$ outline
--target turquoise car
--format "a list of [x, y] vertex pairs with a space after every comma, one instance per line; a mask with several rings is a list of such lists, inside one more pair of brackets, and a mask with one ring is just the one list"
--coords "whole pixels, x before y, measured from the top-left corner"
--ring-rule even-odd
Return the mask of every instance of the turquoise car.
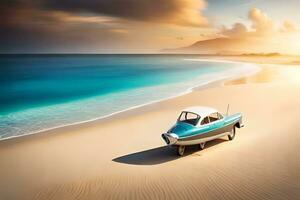
[[163, 140], [169, 145], [177, 146], [178, 155], [182, 156], [185, 150], [185, 146], [199, 144], [201, 150], [204, 148], [206, 142], [225, 136], [228, 136], [228, 140], [233, 140], [235, 136], [236, 131], [236, 127], [239, 128], [243, 127], [242, 120], [242, 114], [238, 113], [231, 115], [223, 115], [215, 109], [208, 107], [191, 107], [183, 110], [180, 115], [175, 125], [170, 128], [167, 132], [162, 134]]

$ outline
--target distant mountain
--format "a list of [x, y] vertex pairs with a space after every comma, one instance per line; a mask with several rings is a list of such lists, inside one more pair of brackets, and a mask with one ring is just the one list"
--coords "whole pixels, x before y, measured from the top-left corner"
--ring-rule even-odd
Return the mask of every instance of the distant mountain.
[[[247, 51], [249, 45], [247, 45], [247, 40], [236, 39], [224, 38], [214, 38], [216, 39], [211, 39], [207, 40], [199, 41], [189, 46], [175, 49], [166, 49], [162, 50], [163, 52], [170, 53], [187, 53], [208, 54], [222, 54], [226, 55], [231, 54], [229, 55], [235, 54], [239, 54], [251, 52], [251, 50], [249, 47], [249, 51]], [[246, 50], [242, 52], [241, 49]]]
[[241, 56], [246, 56], [250, 57], [248, 56], [257, 57], [276, 57], [281, 56], [283, 55], [277, 52], [272, 52], [274, 53], [247, 53], [239, 55]]

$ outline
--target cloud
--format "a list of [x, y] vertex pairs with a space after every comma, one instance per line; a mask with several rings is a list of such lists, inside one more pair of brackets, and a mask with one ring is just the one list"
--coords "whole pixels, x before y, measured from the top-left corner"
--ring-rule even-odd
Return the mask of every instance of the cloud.
[[219, 33], [220, 35], [231, 38], [262, 38], [266, 39], [267, 36], [271, 36], [277, 35], [281, 33], [287, 33], [297, 31], [296, 27], [292, 23], [288, 21], [284, 21], [282, 25], [277, 30], [274, 25], [274, 20], [271, 19], [268, 15], [257, 8], [254, 8], [250, 10], [248, 14], [248, 18], [250, 22], [250, 28], [247, 28], [247, 26], [241, 23], [235, 23], [232, 27], [228, 27], [224, 26], [220, 28]]
[[222, 27], [220, 32], [222, 33], [220, 34], [226, 36], [231, 37], [237, 37], [237, 38], [245, 35], [247, 32], [248, 31], [246, 26], [244, 24], [240, 23], [236, 23], [230, 28], [228, 28], [224, 26]]
[[252, 8], [248, 14], [248, 18], [251, 24], [250, 28], [242, 32], [236, 29], [224, 29], [220, 31], [224, 35], [230, 30], [236, 34], [226, 35], [228, 37], [232, 40], [232, 43], [237, 43], [237, 37], [240, 44], [241, 40], [244, 44], [248, 45], [247, 48], [254, 52], [278, 52], [288, 54], [299, 54], [300, 52], [299, 43], [297, 42], [300, 34], [299, 32], [292, 22], [286, 21], [275, 26], [275, 21], [264, 12], [257, 8]]
[[270, 33], [274, 31], [274, 25], [273, 21], [267, 14], [256, 8], [252, 8], [248, 13], [248, 19], [250, 20], [251, 24], [251, 29], [248, 29], [245, 24], [239, 23], [235, 23], [232, 27], [226, 28], [228, 27], [224, 26], [220, 29], [220, 34], [227, 37], [233, 38], [254, 37], [260, 37]]
[[177, 52], [200, 53], [213, 53], [229, 54], [252, 53], [264, 53], [277, 52], [285, 54], [300, 54], [300, 42], [299, 44], [300, 33], [293, 23], [285, 21], [277, 26], [274, 20], [258, 8], [254, 8], [248, 11], [248, 19], [251, 25], [247, 26], [242, 23], [235, 23], [229, 27], [223, 26], [216, 31], [215, 38], [206, 40], [201, 40], [185, 48], [175, 49]]
[[272, 20], [267, 14], [256, 8], [254, 8], [250, 10], [248, 16], [249, 20], [251, 20], [252, 24], [251, 28], [252, 27], [257, 33], [265, 33], [269, 32], [273, 30], [273, 22]]
[[[202, 14], [203, 9], [205, 9], [206, 4], [205, 0], [101, 0], [3, 0], [0, 5], [0, 44], [0, 52], [20, 52], [44, 50], [48, 50], [55, 51], [55, 46], [57, 46], [57, 51], [66, 51], [86, 48], [107, 50], [115, 48], [129, 48], [134, 49], [135, 47], [144, 48], [149, 44], [149, 50], [156, 42], [155, 38], [161, 33], [166, 35], [170, 34], [162, 29], [175, 30], [181, 30], [191, 28], [197, 28], [209, 25], [208, 21]], [[137, 37], [141, 41], [134, 43]], [[141, 46], [142, 40], [145, 44]], [[148, 32], [144, 30], [148, 27]]]
[[83, 15], [75, 14], [70, 12], [56, 11], [37, 9], [34, 5], [11, 3], [4, 6], [0, 6], [1, 18], [6, 20], [0, 20], [0, 44], [1, 42], [0, 51], [1, 53], [30, 52], [81, 52], [96, 52], [98, 47], [100, 46], [108, 50], [110, 50], [121, 44], [126, 34], [126, 28], [123, 28], [118, 19], [112, 17], [97, 15]]
[[80, 0], [39, 0], [41, 1], [40, 5], [42, 5], [44, 9], [57, 10], [70, 12], [75, 13], [79, 13], [84, 12], [103, 15], [111, 16], [129, 20], [143, 21], [148, 22], [168, 23], [173, 24], [184, 26], [200, 26], [207, 25], [207, 21], [205, 17], [200, 13], [204, 9], [206, 4], [204, 0], [155, 0], [157, 1], [149, 0]]
[[[90, 0], [39, 0], [4, 0], [0, 5], [0, 16], [2, 20], [0, 22], [0, 30], [8, 31], [11, 29], [18, 29], [23, 28], [28, 29], [33, 28], [48, 29], [52, 29], [60, 25], [68, 27], [70, 25], [77, 24], [85, 26], [91, 23], [106, 26], [113, 25], [113, 29], [124, 30], [124, 26], [134, 22], [138, 22], [156, 24], [171, 24], [181, 26], [192, 26], [199, 27], [207, 25], [207, 21], [200, 12], [205, 8], [205, 0], [157, 0], [154, 2], [151, 0]], [[122, 27], [115, 27], [117, 23]]]

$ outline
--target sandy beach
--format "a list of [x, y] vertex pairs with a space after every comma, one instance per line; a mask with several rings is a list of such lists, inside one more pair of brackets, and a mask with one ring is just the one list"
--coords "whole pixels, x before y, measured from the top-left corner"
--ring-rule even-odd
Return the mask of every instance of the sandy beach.
[[[300, 194], [300, 126], [299, 122], [300, 104], [300, 77], [298, 66], [277, 66], [264, 64], [261, 72], [256, 75], [226, 82], [222, 85], [198, 89], [189, 94], [146, 106], [126, 112], [101, 120], [57, 129], [34, 135], [17, 138], [0, 142], [0, 200], [31, 199], [57, 199], [61, 200], [78, 199], [217, 199], [298, 199]], [[228, 102], [230, 106], [230, 113], [243, 112], [245, 127], [237, 130], [236, 138], [231, 142], [226, 138], [209, 142], [204, 150], [200, 151], [197, 147], [189, 147], [185, 156], [177, 157], [175, 149], [166, 146], [160, 135], [176, 121], [181, 109], [189, 106], [202, 105], [214, 107], [225, 113]]]

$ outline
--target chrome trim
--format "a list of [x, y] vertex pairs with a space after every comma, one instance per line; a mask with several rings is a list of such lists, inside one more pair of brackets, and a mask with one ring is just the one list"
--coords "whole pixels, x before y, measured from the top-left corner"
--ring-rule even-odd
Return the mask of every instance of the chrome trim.
[[177, 143], [179, 137], [175, 134], [173, 133], [164, 133], [163, 132], [162, 137], [167, 144], [169, 145], [173, 145]]
[[177, 141], [176, 145], [192, 145], [199, 144], [201, 143], [210, 141], [221, 137], [226, 136], [230, 134], [230, 132], [226, 132], [224, 133], [223, 133], [213, 136], [199, 139], [186, 141]]

